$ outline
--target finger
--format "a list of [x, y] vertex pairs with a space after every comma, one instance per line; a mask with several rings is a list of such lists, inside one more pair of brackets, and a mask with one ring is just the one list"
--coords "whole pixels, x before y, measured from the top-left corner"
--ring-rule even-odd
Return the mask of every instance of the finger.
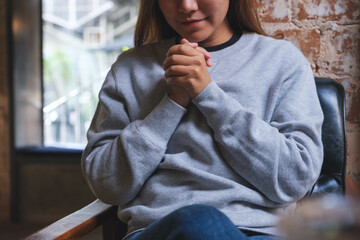
[[180, 43], [183, 44], [187, 44], [195, 48], [196, 47], [198, 46], [198, 43], [194, 42], [190, 42], [186, 39], [185, 38], [181, 39]]
[[187, 56], [183, 55], [175, 54], [176, 55], [172, 55], [166, 58], [163, 63], [163, 69], [165, 70], [171, 66], [172, 65], [182, 65], [187, 66], [191, 65], [193, 61], [192, 57]]
[[203, 53], [204, 56], [206, 61], [206, 65], [209, 67], [213, 66], [213, 64], [211, 60], [210, 61], [211, 55], [211, 53], [210, 53], [205, 49], [201, 47], [198, 46], [198, 43], [193, 43], [188, 41], [188, 40], [184, 38], [180, 40], [181, 44], [186, 44], [193, 47], [198, 50], [202, 53]]
[[191, 56], [193, 56], [197, 54], [193, 52], [187, 47], [190, 47], [197, 50], [202, 53], [205, 58], [206, 62], [206, 65], [209, 67], [213, 66], [213, 64], [210, 59], [211, 57], [211, 53], [210, 53], [205, 49], [201, 47], [198, 46], [198, 43], [192, 43], [187, 40], [188, 39], [183, 38], [182, 40], [181, 38], [181, 44], [176, 45], [170, 48], [166, 55], [167, 57], [174, 54], [183, 54]]
[[211, 60], [210, 59], [212, 55], [205, 49], [201, 47], [196, 47], [197, 50], [201, 52], [204, 56], [205, 57], [206, 65], [209, 67], [213, 66], [213, 64]]
[[189, 40], [183, 38], [181, 41], [182, 44], [187, 44], [193, 47], [203, 53], [204, 56], [206, 61], [206, 65], [209, 67], [212, 67], [213, 65], [212, 61], [210, 60], [211, 56], [211, 53], [210, 53], [205, 49], [201, 47], [200, 46], [199, 48], [197, 43], [192, 43], [188, 41]]
[[185, 43], [189, 43], [189, 42], [186, 38], [182, 38], [180, 42], [181, 44]]
[[207, 68], [208, 67], [212, 67], [213, 65], [212, 61], [209, 59], [204, 60], [206, 61]]
[[176, 54], [183, 55], [191, 56], [195, 56], [199, 54], [199, 51], [196, 50], [195, 47], [191, 46], [190, 43], [186, 43], [184, 44], [179, 44], [175, 45], [170, 48], [169, 49], [166, 55], [166, 57]]
[[177, 86], [185, 89], [186, 90], [187, 90], [185, 86], [186, 78], [185, 76], [175, 76], [167, 78], [167, 85], [172, 86]]
[[179, 41], [183, 44], [187, 44], [191, 46], [195, 47], [195, 49], [196, 49], [203, 53], [206, 59], [212, 58], [211, 57], [211, 53], [210, 53], [205, 49], [201, 47], [198, 46], [198, 43], [194, 42], [190, 42], [186, 39], [184, 38]]
[[181, 76], [185, 76], [189, 74], [189, 67], [180, 65], [173, 65], [166, 69], [164, 75], [165, 79], [175, 77]]
[[211, 58], [212, 54], [211, 56], [211, 52], [210, 54], [205, 48], [200, 47], [196, 47], [196, 50], [200, 51], [205, 57], [205, 58], [209, 58], [207, 59]]
[[213, 65], [212, 61], [209, 59], [205, 61], [207, 62], [206, 63], [207, 67], [212, 67]]

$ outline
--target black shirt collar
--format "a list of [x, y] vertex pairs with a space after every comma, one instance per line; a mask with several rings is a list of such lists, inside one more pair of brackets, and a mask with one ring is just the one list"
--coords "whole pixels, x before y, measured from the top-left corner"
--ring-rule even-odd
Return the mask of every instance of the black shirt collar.
[[234, 33], [232, 37], [227, 41], [221, 44], [215, 46], [205, 47], [204, 48], [209, 52], [211, 52], [218, 51], [230, 46], [239, 40], [242, 34], [240, 34]]
[[[208, 52], [212, 52], [221, 50], [229, 46], [230, 46], [239, 40], [242, 34], [243, 33], [237, 34], [239, 33], [234, 33], [232, 37], [227, 41], [226, 42], [215, 46], [205, 47], [204, 47]], [[180, 43], [180, 37], [177, 37], [176, 39], [176, 43]]]

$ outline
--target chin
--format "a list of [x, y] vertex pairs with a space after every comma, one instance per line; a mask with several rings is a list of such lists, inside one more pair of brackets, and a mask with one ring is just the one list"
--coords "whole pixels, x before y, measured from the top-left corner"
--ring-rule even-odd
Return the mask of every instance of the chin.
[[187, 33], [181, 34], [181, 36], [191, 42], [202, 43], [200, 42], [206, 41], [209, 37], [211, 35], [203, 32], [194, 32], [192, 33]]

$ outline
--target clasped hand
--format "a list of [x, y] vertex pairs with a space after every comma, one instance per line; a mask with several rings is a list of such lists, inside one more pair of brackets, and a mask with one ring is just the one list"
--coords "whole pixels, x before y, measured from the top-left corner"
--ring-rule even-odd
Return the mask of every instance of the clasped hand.
[[171, 86], [171, 92], [168, 96], [182, 106], [187, 107], [190, 103], [191, 99], [195, 97], [204, 90], [211, 80], [207, 67], [213, 66], [210, 60], [211, 54], [203, 48], [199, 47], [197, 43], [191, 43], [185, 39], [182, 39], [180, 44], [172, 46], [168, 51], [165, 59], [163, 63], [163, 68], [165, 71], [165, 75], [164, 75], [168, 85]]

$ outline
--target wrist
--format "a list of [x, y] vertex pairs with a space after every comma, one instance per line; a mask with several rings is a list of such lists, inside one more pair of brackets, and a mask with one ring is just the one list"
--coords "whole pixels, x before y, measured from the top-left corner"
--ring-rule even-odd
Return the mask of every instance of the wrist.
[[172, 93], [169, 94], [169, 97], [175, 102], [181, 106], [185, 108], [187, 108], [189, 106], [191, 98], [190, 100], [190, 98], [186, 98], [179, 96], [179, 95], [172, 92]]

